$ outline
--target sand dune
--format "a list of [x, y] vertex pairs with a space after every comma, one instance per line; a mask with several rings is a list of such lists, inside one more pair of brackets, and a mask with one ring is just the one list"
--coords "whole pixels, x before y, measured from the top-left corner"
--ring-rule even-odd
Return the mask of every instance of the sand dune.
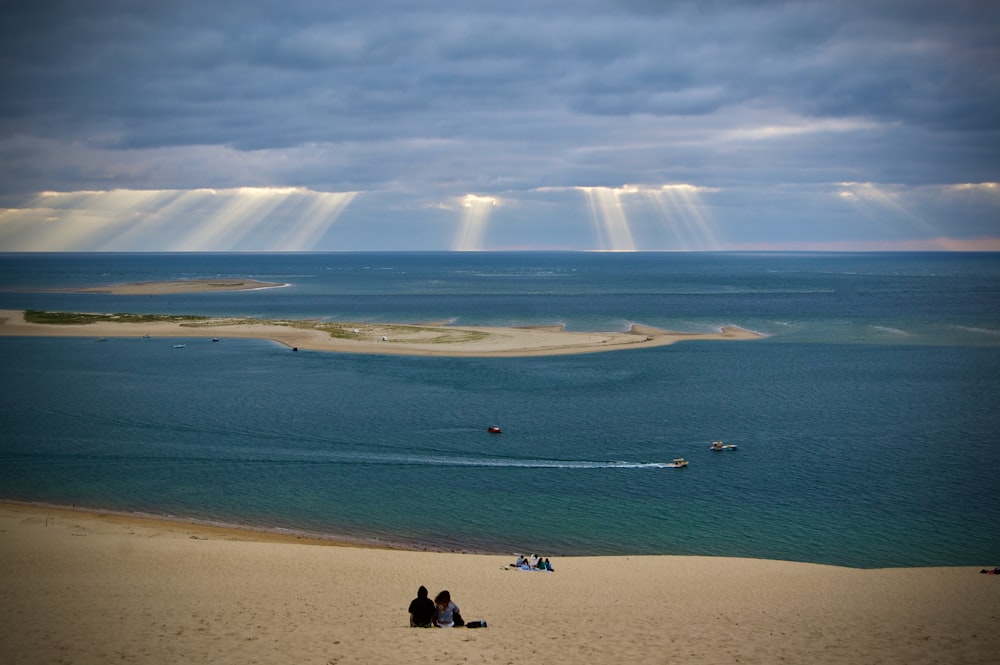
[[[511, 556], [401, 551], [341, 546], [175, 523], [115, 517], [44, 507], [0, 503], [0, 663], [398, 663], [402, 662], [574, 664], [583, 663], [995, 663], [1000, 649], [1000, 576], [986, 576], [971, 568], [860, 570], [808, 564], [710, 557], [566, 557], [553, 560], [555, 573], [526, 572], [507, 569]], [[447, 587], [467, 619], [487, 619], [488, 629], [411, 629], [405, 609], [421, 583], [434, 592]]]

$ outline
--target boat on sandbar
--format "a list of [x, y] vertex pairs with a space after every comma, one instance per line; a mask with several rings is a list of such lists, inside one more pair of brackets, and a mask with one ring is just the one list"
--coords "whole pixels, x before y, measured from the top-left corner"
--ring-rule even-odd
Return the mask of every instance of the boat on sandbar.
[[737, 450], [738, 446], [735, 444], [728, 444], [723, 441], [713, 441], [710, 449], [713, 451], [732, 451]]

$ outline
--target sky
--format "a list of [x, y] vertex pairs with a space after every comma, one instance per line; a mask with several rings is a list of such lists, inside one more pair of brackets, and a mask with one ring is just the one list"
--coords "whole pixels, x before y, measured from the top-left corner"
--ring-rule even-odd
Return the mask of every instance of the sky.
[[666, 0], [466, 0], [169, 0], [0, 0], [0, 251], [383, 251], [412, 250], [785, 251], [1000, 250], [1000, 3], [993, 0], [670, 1]]

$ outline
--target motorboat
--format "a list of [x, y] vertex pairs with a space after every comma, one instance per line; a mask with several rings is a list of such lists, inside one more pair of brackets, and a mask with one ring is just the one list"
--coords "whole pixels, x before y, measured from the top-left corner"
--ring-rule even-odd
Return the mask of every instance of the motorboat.
[[498, 426], [489, 426], [487, 430], [489, 433], [498, 434], [502, 433], [502, 429]]
[[173, 348], [177, 349], [186, 347], [186, 344], [175, 344], [174, 343]]
[[685, 459], [681, 458], [675, 458], [671, 462], [664, 465], [667, 468], [682, 468], [687, 467], [688, 463]]
[[737, 449], [739, 447], [735, 444], [728, 444], [723, 441], [713, 441], [710, 449], [713, 451], [732, 451]]

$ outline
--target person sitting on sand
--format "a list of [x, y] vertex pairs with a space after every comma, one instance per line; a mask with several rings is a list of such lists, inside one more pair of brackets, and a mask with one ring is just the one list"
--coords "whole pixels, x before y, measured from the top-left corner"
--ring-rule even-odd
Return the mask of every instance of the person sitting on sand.
[[411, 627], [432, 627], [436, 608], [435, 604], [428, 596], [428, 591], [425, 586], [420, 586], [417, 593], [417, 597], [411, 601], [409, 606], [410, 624]]
[[434, 601], [436, 608], [436, 613], [434, 619], [434, 625], [438, 627], [455, 627], [455, 615], [460, 613], [456, 604], [452, 602], [449, 591], [443, 589], [436, 597]]
[[550, 572], [554, 572], [554, 570], [548, 558], [544, 558], [544, 568], [545, 570]]

